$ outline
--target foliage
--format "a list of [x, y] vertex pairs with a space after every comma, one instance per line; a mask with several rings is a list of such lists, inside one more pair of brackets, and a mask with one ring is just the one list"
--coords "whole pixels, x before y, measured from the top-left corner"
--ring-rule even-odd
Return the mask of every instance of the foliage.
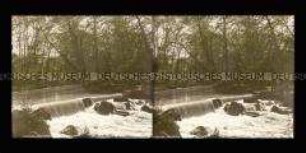
[[[294, 51], [294, 39], [293, 24], [293, 17], [289, 16], [14, 16], [12, 21], [13, 25], [13, 72], [26, 73], [65, 72], [117, 72], [128, 73], [152, 71], [152, 66], [155, 72], [172, 73], [186, 73], [193, 72], [204, 73], [209, 72], [213, 73], [218, 72], [268, 72], [293, 73]], [[98, 88], [90, 86], [99, 86], [100, 91], [112, 90], [109, 86], [116, 88], [120, 83], [122, 89], [141, 84], [145, 84], [149, 82], [126, 81], [121, 83], [101, 81], [86, 83], [87, 89]], [[43, 84], [54, 85], [63, 84], [63, 82], [43, 82], [39, 81], [29, 82], [13, 81], [14, 89], [33, 88], [41, 88]], [[174, 81], [157, 81], [157, 86], [184, 87], [195, 84], [194, 82]], [[244, 84], [255, 85], [251, 82], [236, 81], [226, 84], [230, 86], [237, 84]], [[262, 87], [267, 85], [267, 82], [258, 82]], [[72, 83], [84, 83], [83, 79]], [[196, 82], [201, 85], [207, 82]]]

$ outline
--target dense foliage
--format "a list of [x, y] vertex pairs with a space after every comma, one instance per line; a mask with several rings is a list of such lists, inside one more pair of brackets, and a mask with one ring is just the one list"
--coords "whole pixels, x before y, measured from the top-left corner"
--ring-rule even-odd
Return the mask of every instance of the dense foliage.
[[[139, 72], [187, 73], [194, 72], [202, 73], [235, 72], [268, 72], [289, 73], [293, 72], [294, 41], [293, 16], [14, 16], [12, 20], [13, 72], [24, 73], [69, 72], [126, 72], [130, 73]], [[38, 88], [61, 84], [82, 83], [89, 89], [97, 90], [105, 92], [111, 90], [118, 91], [141, 84], [147, 84], [147, 81], [105, 81], [85, 82], [81, 80], [75, 81], [65, 81], [48, 82], [44, 80], [26, 81], [20, 81], [14, 80], [14, 89]], [[191, 85], [212, 83], [206, 82], [160, 81], [156, 81], [158, 87], [162, 88], [185, 87]], [[242, 81], [221, 83], [231, 88], [235, 84], [251, 84], [261, 87], [273, 82], [255, 81], [248, 82]]]

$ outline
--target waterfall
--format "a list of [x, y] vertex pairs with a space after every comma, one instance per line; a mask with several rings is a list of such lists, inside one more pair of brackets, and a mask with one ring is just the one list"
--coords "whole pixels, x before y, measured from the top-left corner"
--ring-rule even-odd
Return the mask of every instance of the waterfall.
[[48, 103], [46, 103], [38, 104], [32, 107], [35, 109], [42, 109], [47, 112], [53, 117], [57, 117], [69, 115], [77, 113], [77, 112], [85, 110], [86, 107], [85, 106], [84, 102], [82, 98], [78, 98], [80, 99], [75, 99], [73, 100], [56, 102]]
[[204, 100], [206, 101], [202, 101], [190, 103], [186, 103], [174, 105], [173, 106], [168, 108], [169, 109], [173, 109], [177, 112], [180, 113], [182, 118], [187, 118], [189, 117], [198, 116], [206, 114], [210, 112], [214, 112], [215, 110], [212, 100]]
[[74, 114], [80, 111], [84, 111], [85, 109], [86, 108], [92, 106], [94, 102], [100, 101], [116, 97], [120, 97], [122, 95], [120, 94], [112, 94], [108, 95], [99, 95], [81, 98], [77, 98], [68, 100], [54, 101], [41, 103], [32, 105], [32, 107], [34, 110], [38, 109], [42, 109], [47, 112], [53, 117], [57, 117], [69, 115]]

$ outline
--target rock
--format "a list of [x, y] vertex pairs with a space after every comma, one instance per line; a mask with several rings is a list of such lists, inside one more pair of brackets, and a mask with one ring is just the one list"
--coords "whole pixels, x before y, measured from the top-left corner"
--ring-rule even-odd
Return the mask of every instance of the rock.
[[172, 120], [177, 121], [181, 121], [182, 119], [182, 117], [180, 113], [175, 109], [169, 109], [162, 113], [162, 116], [165, 116], [171, 119]]
[[181, 120], [180, 114], [174, 110], [171, 109], [164, 112], [158, 110], [154, 110], [153, 129], [153, 136], [162, 137], [172, 137], [170, 138], [176, 137], [180, 138], [181, 136], [179, 129], [179, 127], [176, 122]]
[[131, 115], [130, 114], [130, 113], [126, 111], [122, 110], [116, 110], [115, 113], [116, 115], [125, 116]]
[[134, 104], [139, 105], [143, 105], [147, 102], [140, 100], [138, 100], [134, 102], [136, 103]]
[[45, 120], [50, 118], [50, 116], [41, 110], [39, 110], [32, 112], [32, 110], [30, 109], [24, 108], [26, 109], [18, 110], [14, 110], [12, 113], [12, 125], [13, 137], [17, 137], [34, 136], [42, 136], [49, 137], [51, 136], [49, 128], [49, 126]]
[[266, 110], [265, 107], [264, 103], [259, 102], [255, 104], [254, 104], [256, 112], [257, 111], [265, 111]]
[[275, 105], [275, 102], [271, 100], [270, 100], [264, 105], [270, 106]]
[[141, 107], [141, 111], [143, 111], [149, 113], [153, 113], [153, 107], [147, 104], [146, 104]]
[[127, 99], [124, 95], [123, 97], [116, 97], [114, 98], [114, 102], [127, 102], [128, 101], [128, 97]]
[[198, 126], [198, 127], [191, 131], [190, 134], [194, 135], [200, 138], [218, 138], [220, 137], [220, 133], [218, 129], [216, 127], [212, 133], [212, 129], [206, 128], [208, 127]]
[[282, 114], [286, 114], [293, 113], [289, 110], [284, 108], [280, 108], [280, 107], [274, 105], [274, 107], [273, 105], [270, 111], [275, 113]]
[[224, 111], [228, 114], [233, 116], [237, 116], [243, 113], [244, 111], [245, 113], [245, 108], [241, 103], [235, 102], [231, 102], [230, 104], [226, 104], [224, 108]]
[[94, 102], [93, 101], [91, 98], [85, 98], [82, 100], [85, 107], [86, 108], [92, 106]]
[[135, 110], [135, 104], [132, 102], [129, 101], [124, 103], [126, 109], [129, 110]]
[[274, 105], [273, 105], [270, 110], [272, 112], [279, 113], [281, 111], [280, 108]]
[[39, 134], [35, 131], [31, 131], [30, 134], [32, 136], [39, 136]]
[[59, 132], [62, 134], [69, 135], [70, 136], [74, 136], [78, 135], [78, 131], [76, 127], [72, 125], [69, 125], [61, 131]]
[[216, 127], [214, 131], [209, 137], [210, 138], [219, 138], [220, 137], [220, 133], [218, 129]]
[[116, 108], [111, 102], [101, 101], [103, 102], [99, 102], [94, 105], [94, 110], [98, 113], [102, 115], [107, 115], [115, 112]]
[[40, 108], [32, 112], [32, 116], [33, 115], [38, 118], [41, 118], [45, 120], [51, 120], [51, 114], [43, 108]]
[[206, 137], [208, 134], [208, 132], [206, 128], [202, 126], [199, 126], [197, 127], [193, 130], [189, 133], [191, 134], [199, 137]]
[[222, 101], [219, 99], [214, 99], [212, 100], [214, 107], [214, 108], [218, 108], [222, 106]]
[[92, 138], [92, 136], [90, 134], [88, 127], [85, 127], [84, 131], [82, 133], [75, 137], [73, 138]]
[[246, 111], [244, 114], [248, 116], [255, 117], [261, 116], [260, 115], [260, 113], [259, 112], [251, 111]]

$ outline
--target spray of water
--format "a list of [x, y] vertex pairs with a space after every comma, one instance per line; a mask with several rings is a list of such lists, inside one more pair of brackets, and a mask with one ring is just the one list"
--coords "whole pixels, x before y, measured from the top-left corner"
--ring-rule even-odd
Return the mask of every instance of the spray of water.
[[50, 129], [52, 137], [57, 138], [68, 138], [70, 137], [59, 132], [69, 125], [73, 125], [77, 127], [79, 131], [83, 131], [86, 128], [88, 128], [91, 136], [98, 138], [112, 138], [116, 137], [125, 138], [149, 138], [152, 133], [152, 115], [148, 113], [137, 110], [133, 111], [130, 116], [125, 116], [127, 117], [112, 114], [110, 115], [100, 115], [95, 112], [92, 107], [86, 109], [73, 115], [54, 118], [47, 123], [50, 125]]
[[188, 118], [178, 122], [182, 136], [186, 138], [193, 138], [196, 136], [189, 134], [192, 130], [199, 126], [204, 126], [210, 129], [210, 131], [216, 128], [220, 131], [220, 136], [226, 138], [293, 138], [293, 119], [292, 114], [286, 115], [282, 115], [275, 113], [267, 111], [262, 113], [262, 115], [258, 117], [252, 117], [244, 115], [236, 116], [231, 116], [225, 113], [222, 108], [216, 110], [213, 114], [213, 112], [208, 113], [204, 115]]

